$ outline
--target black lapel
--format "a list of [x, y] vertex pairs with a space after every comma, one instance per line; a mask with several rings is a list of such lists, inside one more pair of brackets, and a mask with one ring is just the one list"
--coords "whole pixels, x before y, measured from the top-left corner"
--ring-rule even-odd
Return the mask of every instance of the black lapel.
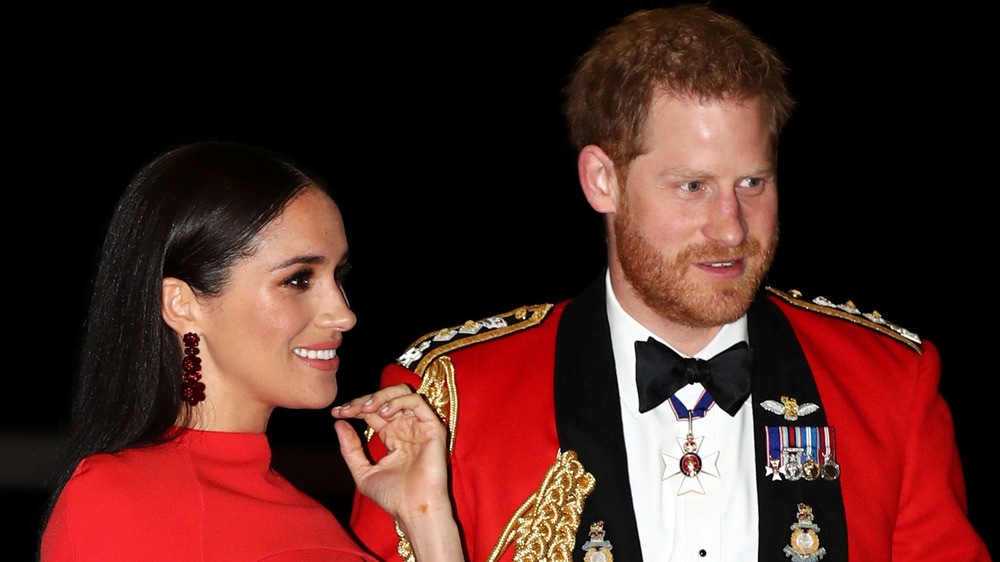
[[582, 546], [589, 538], [590, 523], [604, 521], [605, 537], [612, 545], [615, 560], [642, 561], [629, 481], [618, 390], [606, 308], [604, 275], [600, 278], [567, 305], [561, 317], [556, 338], [554, 378], [555, 414], [557, 431], [561, 450], [574, 450], [584, 467], [595, 477], [596, 486], [584, 504], [572, 559], [582, 561], [584, 553]]
[[[754, 360], [752, 390], [759, 519], [759, 561], [785, 559], [783, 549], [789, 543], [792, 524], [797, 522], [797, 506], [800, 502], [813, 507], [814, 522], [820, 529], [818, 536], [821, 546], [827, 550], [823, 562], [847, 561], [847, 536], [843, 502], [839, 480], [823, 480], [774, 481], [764, 473], [767, 465], [766, 426], [827, 426], [827, 419], [813, 375], [791, 326], [778, 307], [764, 296], [759, 295], [748, 313], [748, 333]], [[811, 402], [821, 406], [818, 411], [791, 421], [765, 410], [760, 404], [765, 400], [780, 400], [781, 396], [794, 397], [800, 405]]]

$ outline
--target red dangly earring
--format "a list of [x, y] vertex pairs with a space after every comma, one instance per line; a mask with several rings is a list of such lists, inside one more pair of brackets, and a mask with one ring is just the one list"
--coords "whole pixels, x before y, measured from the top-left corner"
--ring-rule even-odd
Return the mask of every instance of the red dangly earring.
[[193, 406], [205, 399], [205, 384], [201, 382], [201, 361], [198, 356], [199, 352], [198, 345], [200, 338], [196, 333], [190, 332], [182, 336], [185, 347], [182, 365], [183, 372], [182, 397], [184, 401]]

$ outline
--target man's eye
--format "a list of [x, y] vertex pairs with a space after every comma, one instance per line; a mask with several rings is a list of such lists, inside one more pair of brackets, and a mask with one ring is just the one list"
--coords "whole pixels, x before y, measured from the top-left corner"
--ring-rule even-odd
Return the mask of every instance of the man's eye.
[[701, 181], [689, 181], [681, 184], [680, 186], [682, 190], [689, 192], [695, 192], [701, 190], [703, 185]]
[[742, 187], [751, 188], [755, 188], [763, 186], [763, 182], [762, 178], [752, 177], [742, 179], [739, 185]]
[[285, 279], [282, 283], [282, 285], [300, 288], [304, 288], [310, 284], [313, 274], [312, 270], [306, 270], [297, 272]]

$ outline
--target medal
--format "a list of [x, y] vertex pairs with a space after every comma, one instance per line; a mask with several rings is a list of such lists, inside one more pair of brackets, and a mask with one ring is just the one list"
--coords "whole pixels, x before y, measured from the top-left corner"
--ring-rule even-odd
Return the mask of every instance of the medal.
[[812, 507], [800, 502], [797, 507], [798, 512], [797, 516], [798, 522], [791, 525], [792, 534], [789, 543], [783, 550], [786, 556], [794, 562], [815, 562], [825, 556], [826, 550], [820, 546], [818, 534], [820, 530], [819, 526], [813, 523]]
[[782, 451], [786, 458], [784, 469], [786, 478], [791, 481], [796, 481], [802, 478], [803, 474], [803, 467], [799, 460], [799, 455], [802, 451], [802, 448], [796, 447], [787, 447]]
[[836, 455], [833, 428], [827, 427], [799, 426], [765, 426], [767, 462], [765, 466], [765, 476], [770, 476], [773, 481], [779, 481], [783, 478], [790, 481], [818, 481], [819, 479], [834, 480], [839, 477], [840, 469], [835, 459]]
[[589, 534], [590, 539], [581, 547], [586, 553], [584, 556], [584, 562], [613, 562], [613, 557], [610, 551], [613, 549], [611, 542], [605, 540], [604, 521], [600, 521], [591, 524]]
[[820, 476], [821, 468], [819, 464], [813, 461], [813, 460], [810, 456], [802, 466], [803, 476], [807, 481], [811, 481], [816, 480]]
[[835, 437], [834, 428], [824, 427], [820, 435], [823, 442], [823, 452], [824, 462], [821, 471], [822, 478], [826, 480], [836, 480], [840, 474], [840, 467], [835, 460]]
[[785, 459], [784, 464], [784, 469], [786, 478], [791, 481], [796, 481], [802, 478], [802, 467], [800, 458], [803, 448], [798, 445], [798, 439], [799, 435], [796, 428], [792, 427], [781, 427], [782, 440], [788, 445], [782, 448], [782, 457]]
[[801, 430], [799, 442], [805, 444], [805, 461], [802, 466], [803, 472], [803, 478], [808, 481], [816, 480], [820, 475], [820, 465], [813, 460], [818, 457], [816, 450], [818, 446], [818, 430], [814, 427], [805, 427], [801, 428], [797, 428], [797, 432]]
[[666, 480], [679, 474], [683, 475], [678, 491], [678, 495], [692, 492], [701, 494], [705, 494], [704, 488], [699, 477], [702, 473], [718, 478], [720, 475], [717, 468], [717, 464], [719, 452], [710, 453], [703, 459], [699, 453], [700, 447], [704, 437], [693, 437], [693, 417], [689, 411], [688, 420], [688, 430], [685, 438], [677, 438], [681, 451], [681, 456], [678, 458], [666, 453], [660, 453], [664, 466], [662, 480]]

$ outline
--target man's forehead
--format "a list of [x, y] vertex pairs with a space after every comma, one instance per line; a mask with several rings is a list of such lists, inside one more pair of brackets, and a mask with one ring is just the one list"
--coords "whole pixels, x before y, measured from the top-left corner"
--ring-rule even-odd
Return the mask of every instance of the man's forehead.
[[655, 123], [668, 112], [683, 112], [690, 111], [692, 115], [702, 108], [718, 106], [726, 110], [750, 109], [756, 110], [763, 130], [767, 131], [767, 141], [772, 162], [776, 160], [777, 136], [770, 128], [765, 103], [761, 96], [748, 97], [714, 98], [709, 98], [677, 93], [661, 89], [656, 94], [649, 105], [649, 110], [643, 117], [636, 144], [640, 155], [652, 149], [649, 145]]

